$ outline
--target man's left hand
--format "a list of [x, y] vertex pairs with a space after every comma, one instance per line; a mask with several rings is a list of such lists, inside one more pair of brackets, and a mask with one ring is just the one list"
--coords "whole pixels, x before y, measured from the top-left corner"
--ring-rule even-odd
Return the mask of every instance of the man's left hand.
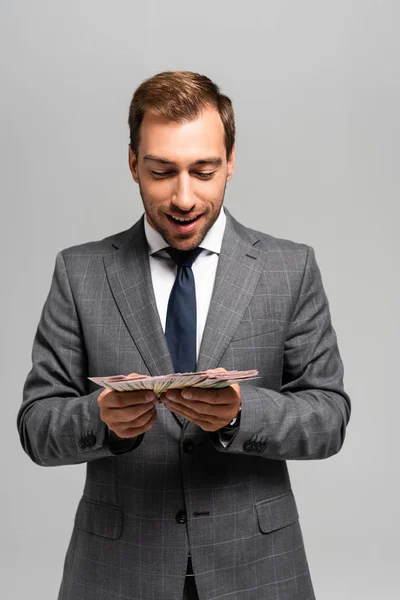
[[186, 388], [182, 390], [174, 389], [169, 390], [162, 395], [161, 399], [165, 406], [172, 412], [179, 415], [196, 424], [204, 430], [210, 432], [214, 432], [228, 425], [238, 414], [241, 403], [240, 384], [234, 384], [227, 387], [218, 389]]

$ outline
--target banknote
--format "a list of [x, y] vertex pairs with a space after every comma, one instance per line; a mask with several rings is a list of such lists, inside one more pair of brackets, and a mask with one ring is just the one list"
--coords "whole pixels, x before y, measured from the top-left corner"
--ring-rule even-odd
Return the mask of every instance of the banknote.
[[100, 386], [117, 392], [147, 390], [153, 390], [159, 396], [168, 389], [182, 389], [186, 387], [213, 388], [220, 388], [228, 386], [232, 384], [246, 381], [258, 377], [258, 370], [247, 370], [243, 371], [235, 370], [227, 371], [224, 369], [219, 368], [205, 371], [188, 373], [175, 373], [159, 376], [148, 376], [137, 374], [132, 374], [128, 376], [119, 375], [100, 377], [89, 377], [87, 378]]

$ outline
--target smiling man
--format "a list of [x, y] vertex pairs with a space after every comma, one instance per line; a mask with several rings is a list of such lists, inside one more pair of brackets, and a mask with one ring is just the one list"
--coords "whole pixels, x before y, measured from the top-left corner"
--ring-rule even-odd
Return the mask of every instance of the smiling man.
[[[311, 247], [249, 229], [237, 222], [223, 206], [226, 184], [232, 177], [235, 164], [235, 126], [231, 101], [205, 76], [189, 72], [163, 72], [143, 82], [134, 93], [129, 113], [129, 167], [143, 200], [144, 216], [128, 230], [101, 240], [66, 249], [58, 254], [52, 284], [44, 307], [33, 346], [33, 366], [27, 378], [18, 423], [22, 446], [34, 462], [42, 466], [87, 463], [87, 476], [65, 562], [59, 600], [151, 600], [211, 599], [238, 600], [312, 600], [314, 594], [286, 460], [325, 459], [341, 450], [350, 413], [350, 400], [343, 388], [343, 368], [319, 270]], [[150, 375], [215, 368], [259, 370], [259, 379], [221, 389], [171, 390], [158, 401], [152, 392], [117, 392], [99, 389], [86, 377], [135, 373]]]
[[226, 184], [232, 177], [235, 158], [235, 150], [233, 146], [228, 158], [225, 144], [224, 127], [218, 111], [214, 108], [205, 107], [194, 120], [176, 123], [163, 116], [149, 111], [145, 113], [142, 123], [140, 143], [140, 153], [129, 148], [129, 164], [134, 180], [138, 183], [148, 223], [157, 231], [170, 246], [183, 250], [190, 250], [199, 246], [217, 219], [223, 203]]

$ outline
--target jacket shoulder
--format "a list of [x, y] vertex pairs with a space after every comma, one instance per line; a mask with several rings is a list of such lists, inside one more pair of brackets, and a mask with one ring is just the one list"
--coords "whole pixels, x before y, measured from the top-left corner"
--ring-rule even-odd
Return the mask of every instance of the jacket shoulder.
[[305, 243], [283, 238], [278, 237], [254, 230], [251, 232], [258, 237], [258, 242], [254, 245], [258, 248], [269, 252], [288, 253], [288, 254], [295, 253], [307, 254], [311, 248], [311, 246]]
[[71, 282], [76, 277], [80, 277], [84, 274], [90, 272], [92, 276], [103, 274], [104, 266], [103, 262], [105, 257], [115, 253], [124, 247], [132, 243], [136, 236], [140, 236], [142, 229], [142, 219], [141, 219], [128, 229], [108, 236], [102, 239], [83, 243], [65, 248], [58, 252], [56, 259], [56, 267], [62, 270], [66, 269]]
[[90, 241], [80, 244], [68, 247], [61, 250], [61, 254], [66, 258], [74, 256], [81, 256], [96, 255], [101, 257], [114, 252], [131, 241], [134, 234], [134, 230], [135, 226], [133, 226], [128, 229], [111, 235], [99, 240]]
[[253, 229], [235, 221], [234, 225], [237, 233], [252, 243], [253, 246], [259, 250], [278, 253], [281, 254], [302, 254], [307, 255], [308, 252], [313, 250], [311, 246], [305, 243], [278, 237]]

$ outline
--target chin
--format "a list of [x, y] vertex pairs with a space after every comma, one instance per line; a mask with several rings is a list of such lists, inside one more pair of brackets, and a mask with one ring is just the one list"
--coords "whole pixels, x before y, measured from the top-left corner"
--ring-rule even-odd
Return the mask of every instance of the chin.
[[185, 237], [185, 236], [180, 237], [176, 237], [171, 240], [176, 248], [184, 250], [191, 250], [199, 246], [200, 246], [211, 226], [212, 225], [208, 225], [202, 228], [199, 232], [197, 232], [192, 236]]
[[197, 235], [193, 237], [185, 237], [165, 239], [170, 246], [179, 250], [183, 250], [188, 251], [193, 249], [199, 246], [204, 238], [204, 236], [200, 237], [201, 236]]

